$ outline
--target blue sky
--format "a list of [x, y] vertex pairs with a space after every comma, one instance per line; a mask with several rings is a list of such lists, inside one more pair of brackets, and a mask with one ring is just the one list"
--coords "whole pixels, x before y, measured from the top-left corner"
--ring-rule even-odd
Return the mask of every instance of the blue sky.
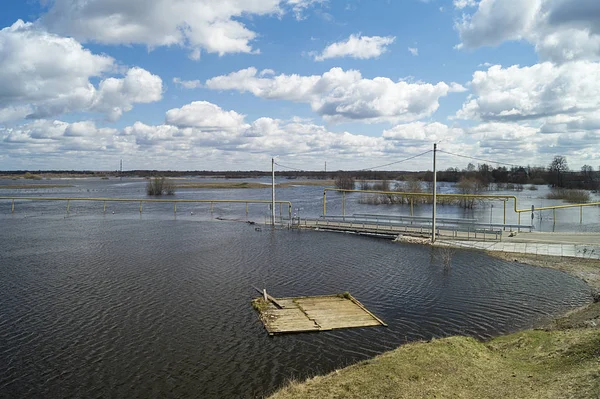
[[[586, 163], [599, 168], [600, 106], [600, 50], [599, 5], [590, 0], [530, 0], [429, 0], [374, 1], [358, 0], [246, 0], [139, 0], [119, 3], [111, 0], [64, 0], [15, 2], [4, 0], [0, 22], [0, 138], [0, 169], [115, 169], [122, 158], [131, 169], [269, 169], [271, 156], [297, 168], [319, 170], [326, 160], [332, 169], [357, 169], [394, 162], [430, 149], [434, 143], [449, 152], [516, 164], [547, 165], [555, 154], [565, 155], [574, 170]], [[386, 168], [415, 170], [431, 168], [428, 156]], [[465, 167], [468, 159], [444, 156], [444, 167]], [[572, 14], [571, 7], [584, 11]]]

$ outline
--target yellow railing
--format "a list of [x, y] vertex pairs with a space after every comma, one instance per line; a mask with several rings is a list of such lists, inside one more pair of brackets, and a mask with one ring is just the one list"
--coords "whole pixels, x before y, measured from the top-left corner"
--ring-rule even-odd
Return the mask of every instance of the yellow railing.
[[[556, 209], [571, 208], [580, 207], [580, 223], [582, 223], [583, 207], [594, 206], [600, 206], [600, 202], [580, 204], [561, 205], [527, 209], [517, 209], [517, 197], [512, 195], [486, 195], [464, 194], [436, 194], [437, 197], [444, 198], [455, 198], [491, 200], [495, 199], [503, 201], [504, 209], [504, 224], [506, 224], [506, 202], [513, 199], [514, 211], [518, 216], [518, 225], [521, 221], [521, 213], [548, 210], [553, 210], [556, 217]], [[410, 206], [411, 216], [413, 216], [414, 197], [433, 197], [432, 193], [395, 192], [391, 191], [355, 190], [350, 190], [330, 188], [325, 188], [323, 199], [323, 215], [326, 215], [327, 207], [327, 191], [334, 191], [342, 193], [342, 215], [345, 215], [345, 196], [347, 192], [367, 193], [402, 196], [406, 196], [410, 198]]]
[[[248, 204], [272, 204], [271, 200], [211, 200], [179, 199], [134, 199], [112, 198], [81, 198], [73, 197], [69, 198], [55, 197], [4, 197], [0, 196], [0, 200], [7, 200], [12, 201], [11, 212], [14, 213], [15, 209], [15, 201], [67, 201], [66, 209], [68, 214], [70, 211], [70, 205], [72, 201], [88, 201], [103, 202], [103, 212], [106, 212], [107, 206], [107, 202], [130, 202], [139, 203], [139, 212], [143, 213], [143, 203], [173, 203], [174, 207], [174, 213], [177, 213], [177, 203], [210, 203], [210, 209], [212, 213], [214, 203], [223, 203], [246, 204], [246, 215], [248, 215]], [[286, 204], [288, 207], [288, 215], [291, 219], [292, 209], [292, 203], [289, 201], [275, 201], [275, 204], [279, 204], [281, 210], [282, 205]]]

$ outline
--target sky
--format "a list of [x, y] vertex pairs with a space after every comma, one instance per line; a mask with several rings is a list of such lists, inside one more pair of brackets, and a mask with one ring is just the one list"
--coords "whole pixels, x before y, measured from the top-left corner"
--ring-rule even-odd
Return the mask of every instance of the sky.
[[594, 0], [63, 0], [0, 0], [0, 170], [118, 170], [121, 158], [125, 169], [196, 170], [270, 170], [272, 157], [280, 169], [328, 170], [431, 170], [432, 153], [417, 156], [438, 146], [438, 170], [492, 161], [506, 164], [547, 166], [555, 155], [565, 156], [571, 169], [578, 170], [585, 164], [600, 168], [600, 1]]

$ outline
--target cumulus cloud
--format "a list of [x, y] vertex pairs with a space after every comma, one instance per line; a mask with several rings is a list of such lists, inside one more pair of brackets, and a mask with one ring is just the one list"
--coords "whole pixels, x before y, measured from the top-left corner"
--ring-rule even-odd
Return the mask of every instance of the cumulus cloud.
[[412, 123], [394, 126], [392, 129], [384, 130], [383, 135], [384, 139], [415, 143], [416, 142], [424, 142], [431, 143], [446, 140], [457, 139], [463, 134], [463, 130], [459, 128], [451, 128], [444, 124], [437, 122], [428, 123], [424, 122], [416, 122]]
[[39, 29], [33, 24], [19, 20], [11, 26], [0, 30], [0, 57], [2, 64], [0, 71], [0, 120], [18, 120], [26, 117], [32, 119], [46, 118], [70, 112], [100, 112], [106, 114], [108, 119], [115, 120], [124, 112], [131, 110], [134, 104], [157, 101], [162, 98], [162, 82], [160, 78], [140, 68], [131, 68], [122, 79], [112, 77], [101, 80], [96, 88], [89, 79], [101, 79], [107, 74], [114, 73], [117, 68], [115, 62], [111, 57], [93, 54], [72, 38], [61, 37]]
[[195, 127], [207, 131], [223, 130], [234, 131], [238, 131], [246, 127], [244, 120], [244, 116], [234, 111], [224, 111], [217, 105], [204, 101], [196, 101], [179, 108], [169, 110], [166, 114], [166, 123], [178, 127]]
[[497, 121], [512, 121], [540, 119], [563, 114], [576, 114], [594, 112], [600, 107], [600, 63], [581, 61], [557, 65], [548, 62], [527, 67], [512, 66], [508, 68], [493, 66], [486, 71], [475, 71], [471, 84], [472, 96], [457, 114], [458, 118]]
[[463, 87], [455, 83], [448, 84], [441, 82], [436, 84], [396, 82], [384, 77], [364, 79], [359, 71], [334, 68], [322, 75], [303, 76], [282, 74], [271, 77], [257, 77], [257, 69], [253, 67], [210, 79], [206, 83], [206, 87], [217, 90], [237, 90], [241, 92], [249, 92], [260, 98], [284, 100], [310, 104], [312, 109], [329, 121], [352, 120], [370, 122], [393, 121], [413, 121], [433, 114], [439, 106], [439, 99], [451, 92], [465, 91]]
[[201, 50], [222, 55], [230, 53], [254, 53], [251, 43], [258, 35], [238, 19], [254, 15], [281, 15], [288, 9], [293, 10], [299, 18], [308, 7], [323, 0], [179, 0], [174, 2], [170, 0], [136, 1], [74, 0], [54, 0], [47, 12], [40, 21], [52, 31], [65, 36], [71, 36], [82, 42], [92, 41], [104, 44], [143, 44], [150, 48], [175, 45], [189, 48], [193, 59], [199, 59]]
[[315, 61], [322, 61], [333, 58], [348, 57], [360, 59], [365, 59], [376, 58], [387, 51], [387, 46], [395, 42], [395, 36], [389, 36], [384, 37], [378, 36], [361, 36], [352, 34], [347, 40], [334, 43], [326, 47], [321, 54], [316, 54], [314, 57]]
[[[464, 14], [456, 24], [461, 40], [459, 47], [474, 48], [497, 45], [505, 41], [518, 40], [526, 40], [534, 45], [542, 61], [549, 61], [560, 63], [575, 60], [600, 60], [600, 2], [593, 0], [481, 0], [474, 14]], [[459, 0], [455, 4], [463, 5]]]

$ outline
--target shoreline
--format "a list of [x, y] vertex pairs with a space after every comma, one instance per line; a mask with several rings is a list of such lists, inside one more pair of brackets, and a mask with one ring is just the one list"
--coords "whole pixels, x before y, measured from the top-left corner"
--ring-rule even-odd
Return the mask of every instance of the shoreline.
[[600, 395], [600, 302], [600, 260], [491, 251], [485, 251], [489, 256], [530, 266], [552, 268], [582, 279], [590, 288], [591, 300], [588, 304], [558, 316], [542, 326], [496, 337], [484, 342], [469, 337], [459, 336], [409, 343], [365, 361], [357, 363], [321, 376], [315, 376], [304, 381], [292, 381], [269, 395], [269, 399], [348, 398], [384, 397], [389, 398], [511, 397], [528, 398], [595, 397]]

